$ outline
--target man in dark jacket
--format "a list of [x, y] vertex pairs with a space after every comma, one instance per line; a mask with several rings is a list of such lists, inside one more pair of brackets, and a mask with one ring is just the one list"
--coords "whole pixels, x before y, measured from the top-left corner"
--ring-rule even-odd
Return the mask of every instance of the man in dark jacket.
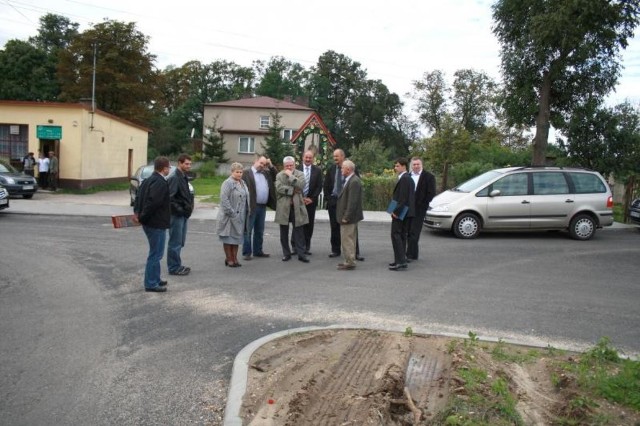
[[395, 208], [390, 213], [392, 217], [391, 230], [391, 237], [394, 254], [394, 262], [389, 264], [389, 269], [395, 271], [407, 269], [406, 250], [407, 244], [408, 226], [411, 218], [415, 216], [414, 197], [415, 190], [413, 181], [407, 172], [408, 162], [406, 158], [398, 158], [395, 163], [394, 170], [398, 175], [398, 179], [393, 192], [393, 200], [395, 203]]
[[303, 199], [309, 219], [309, 223], [304, 225], [305, 251], [304, 255], [311, 255], [310, 249], [314, 226], [316, 210], [319, 196], [323, 189], [322, 183], [323, 179], [321, 170], [314, 162], [315, 155], [313, 151], [307, 150], [303, 155], [303, 163], [297, 168], [305, 174], [305, 186], [303, 192]]
[[144, 281], [145, 291], [156, 292], [166, 292], [167, 281], [161, 280], [161, 261], [163, 256], [166, 237], [166, 231], [170, 226], [171, 209], [169, 187], [166, 178], [170, 170], [169, 160], [165, 157], [157, 157], [154, 161], [154, 172], [149, 178], [145, 179], [139, 189], [134, 208], [134, 213], [141, 224], [149, 243], [149, 252], [146, 263]]
[[411, 176], [415, 185], [415, 216], [410, 219], [406, 256], [409, 261], [418, 259], [419, 249], [419, 240], [421, 235], [423, 223], [429, 205], [436, 193], [436, 183], [434, 175], [424, 170], [422, 160], [418, 157], [411, 158]]
[[169, 232], [169, 240], [167, 250], [167, 262], [168, 270], [170, 275], [188, 275], [191, 269], [183, 265], [181, 259], [181, 250], [185, 245], [187, 230], [187, 222], [193, 211], [194, 205], [194, 199], [189, 188], [189, 182], [187, 174], [191, 169], [192, 162], [190, 156], [186, 154], [181, 154], [178, 158], [178, 165], [174, 173], [168, 179], [171, 207], [171, 218]]
[[248, 226], [244, 238], [242, 253], [245, 260], [250, 260], [254, 257], [268, 257], [271, 255], [263, 251], [263, 239], [266, 215], [266, 207], [276, 210], [276, 196], [274, 183], [277, 171], [269, 159], [264, 156], [259, 156], [255, 161], [252, 167], [245, 168], [242, 178], [246, 183], [249, 193], [249, 200], [250, 214], [248, 220]]

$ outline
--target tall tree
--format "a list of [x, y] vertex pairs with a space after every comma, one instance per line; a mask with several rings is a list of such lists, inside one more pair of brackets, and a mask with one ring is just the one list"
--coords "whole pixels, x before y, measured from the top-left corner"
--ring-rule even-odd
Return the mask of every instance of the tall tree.
[[29, 43], [18, 40], [9, 40], [5, 45], [4, 49], [0, 51], [0, 99], [32, 101], [53, 101], [57, 100], [58, 88], [55, 79], [55, 68], [51, 67], [47, 53], [42, 49], [35, 47]]
[[57, 56], [58, 52], [67, 48], [78, 33], [79, 24], [73, 22], [68, 18], [64, 16], [49, 13], [41, 17], [39, 30], [37, 35], [28, 39], [30, 43], [52, 55]]
[[454, 108], [453, 114], [465, 129], [472, 134], [479, 132], [487, 126], [495, 96], [496, 84], [486, 73], [471, 69], [457, 70], [454, 74], [452, 103]]
[[443, 120], [448, 108], [447, 103], [450, 90], [445, 81], [444, 73], [440, 70], [436, 70], [429, 72], [425, 72], [422, 79], [413, 82], [414, 91], [413, 96], [417, 101], [416, 111], [418, 112], [420, 121], [432, 131], [438, 133], [441, 129]]
[[147, 125], [151, 116], [150, 109], [153, 101], [158, 98], [157, 87], [157, 73], [154, 67], [155, 56], [147, 52], [149, 38], [136, 29], [135, 23], [127, 23], [106, 20], [74, 38], [69, 47], [60, 53], [60, 61], [58, 71], [62, 91], [60, 96], [61, 100], [75, 102], [83, 98], [90, 98], [92, 94], [93, 62], [95, 54], [96, 64], [95, 75], [96, 79], [95, 100], [98, 108], [123, 118]]
[[267, 96], [278, 99], [282, 99], [289, 98], [293, 100], [308, 96], [304, 88], [307, 83], [309, 73], [301, 64], [287, 60], [282, 57], [277, 56], [271, 58], [267, 64], [262, 61], [254, 61], [254, 68], [259, 82], [256, 87], [255, 93], [260, 96]]
[[501, 58], [506, 94], [504, 101], [511, 123], [536, 127], [533, 155], [533, 164], [538, 165], [544, 164], [550, 126], [562, 128], [576, 106], [584, 103], [585, 99], [593, 96], [602, 98], [615, 86], [620, 71], [619, 50], [627, 47], [627, 43], [638, 23], [639, 0], [533, 0], [524, 2], [520, 0], [498, 0], [493, 6], [494, 32], [502, 46]]
[[281, 122], [281, 116], [277, 110], [271, 114], [271, 124], [268, 129], [268, 135], [265, 139], [265, 146], [262, 154], [271, 160], [274, 165], [281, 166], [285, 156], [293, 156], [294, 154], [292, 143], [283, 137], [283, 131], [284, 127]]

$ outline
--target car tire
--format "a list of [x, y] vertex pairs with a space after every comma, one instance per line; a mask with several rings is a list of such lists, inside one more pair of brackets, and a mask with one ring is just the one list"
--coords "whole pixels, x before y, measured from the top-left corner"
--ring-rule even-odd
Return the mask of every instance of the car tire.
[[25, 199], [29, 199], [33, 198], [33, 194], [24, 194], [21, 196]]
[[453, 231], [454, 235], [458, 238], [465, 239], [471, 239], [475, 238], [479, 235], [481, 228], [481, 224], [480, 220], [476, 214], [470, 213], [463, 213], [456, 218], [453, 224]]
[[572, 238], [578, 240], [588, 240], [592, 238], [595, 234], [596, 230], [596, 223], [594, 219], [590, 215], [584, 214], [579, 214], [572, 218], [569, 227], [569, 233]]

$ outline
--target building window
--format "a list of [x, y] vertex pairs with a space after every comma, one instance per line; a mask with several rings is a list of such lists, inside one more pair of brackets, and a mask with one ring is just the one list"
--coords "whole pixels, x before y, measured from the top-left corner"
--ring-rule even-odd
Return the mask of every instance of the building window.
[[255, 138], [253, 137], [240, 137], [239, 140], [239, 147], [238, 152], [241, 153], [255, 153]]
[[283, 129], [283, 139], [287, 141], [291, 141], [292, 138], [295, 133], [295, 129]]
[[270, 116], [260, 116], [260, 128], [269, 128], [271, 123]]
[[28, 152], [28, 125], [10, 125], [0, 124], [0, 156], [11, 160], [12, 163], [17, 164]]

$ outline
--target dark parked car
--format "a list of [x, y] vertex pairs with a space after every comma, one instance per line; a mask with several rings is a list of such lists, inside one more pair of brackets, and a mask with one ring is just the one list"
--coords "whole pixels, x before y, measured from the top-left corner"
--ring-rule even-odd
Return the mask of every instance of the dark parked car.
[[629, 219], [636, 224], [640, 224], [640, 198], [636, 198], [638, 199], [633, 200], [629, 208]]
[[37, 183], [35, 178], [18, 171], [10, 165], [4, 162], [0, 161], [0, 184], [8, 191], [10, 195], [20, 195], [23, 197], [28, 199], [33, 197], [38, 188]]
[[[130, 179], [130, 205], [134, 206], [138, 190], [143, 181], [147, 178], [151, 176], [154, 170], [153, 164], [140, 166]], [[173, 174], [176, 170], [176, 166], [171, 165], [169, 174], [167, 178]], [[189, 173], [187, 176], [189, 180], [193, 180], [196, 176], [192, 173]], [[192, 195], [194, 195], [194, 188], [189, 181], [189, 188]]]
[[0, 186], [0, 210], [4, 209], [9, 207], [9, 194], [7, 190], [2, 186]]

